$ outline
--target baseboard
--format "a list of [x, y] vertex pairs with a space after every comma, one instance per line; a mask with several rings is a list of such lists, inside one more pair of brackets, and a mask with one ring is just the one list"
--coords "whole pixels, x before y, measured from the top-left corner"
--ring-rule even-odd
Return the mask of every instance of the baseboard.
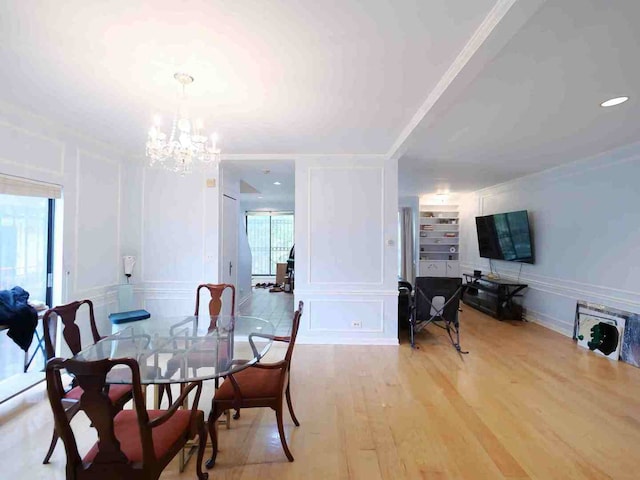
[[539, 312], [527, 309], [523, 316], [527, 321], [538, 324], [544, 327], [568, 337], [572, 337], [574, 324], [569, 322], [564, 321]]
[[398, 346], [399, 342], [397, 338], [370, 338], [348, 337], [310, 337], [298, 336], [295, 342], [299, 344], [322, 345], [368, 345], [391, 346]]

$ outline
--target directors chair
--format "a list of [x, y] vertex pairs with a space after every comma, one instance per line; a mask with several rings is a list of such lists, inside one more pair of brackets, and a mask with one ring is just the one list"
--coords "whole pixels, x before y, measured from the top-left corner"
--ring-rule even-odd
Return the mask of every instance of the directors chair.
[[415, 349], [415, 333], [420, 331], [431, 323], [446, 330], [452, 344], [459, 353], [464, 354], [469, 353], [461, 349], [460, 343], [458, 314], [460, 299], [463, 287], [461, 278], [436, 277], [416, 277], [414, 303], [411, 313], [410, 320], [411, 346]]

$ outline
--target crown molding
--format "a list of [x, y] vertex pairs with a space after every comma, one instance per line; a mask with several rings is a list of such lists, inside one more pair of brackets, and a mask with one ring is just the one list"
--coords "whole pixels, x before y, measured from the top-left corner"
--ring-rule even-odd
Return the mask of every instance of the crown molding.
[[[379, 160], [385, 160], [388, 158], [386, 154], [310, 154], [284, 153], [239, 154], [223, 154], [221, 156], [221, 162], [230, 161], [284, 161], [313, 160], [332, 159], [341, 160], [364, 159]], [[146, 158], [143, 154], [138, 154], [130, 157], [130, 159], [136, 162], [146, 162]]]
[[12, 112], [23, 117], [27, 117], [46, 125], [56, 130], [57, 132], [66, 133], [78, 139], [91, 143], [104, 149], [128, 159], [132, 157], [131, 153], [112, 144], [96, 138], [86, 133], [71, 127], [61, 122], [39, 114], [19, 106], [0, 100], [0, 110]]
[[441, 78], [400, 134], [387, 153], [388, 157], [398, 157], [402, 155], [402, 148], [412, 133], [427, 115], [474, 55], [480, 48], [517, 0], [498, 0]]
[[497, 191], [503, 191], [519, 184], [523, 184], [526, 187], [531, 185], [535, 180], [542, 179], [549, 179], [554, 181], [573, 176], [577, 173], [584, 173], [591, 170], [610, 167], [620, 163], [624, 163], [640, 159], [640, 142], [635, 142], [586, 157], [581, 157], [560, 165], [519, 177], [497, 184], [479, 189], [468, 193], [468, 195], [487, 195]]

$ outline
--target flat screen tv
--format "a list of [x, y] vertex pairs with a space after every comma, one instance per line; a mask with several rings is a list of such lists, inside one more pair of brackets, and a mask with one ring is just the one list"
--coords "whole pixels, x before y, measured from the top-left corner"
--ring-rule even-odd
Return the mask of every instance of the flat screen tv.
[[476, 224], [480, 256], [486, 258], [527, 263], [534, 263], [534, 255], [527, 210], [476, 217]]

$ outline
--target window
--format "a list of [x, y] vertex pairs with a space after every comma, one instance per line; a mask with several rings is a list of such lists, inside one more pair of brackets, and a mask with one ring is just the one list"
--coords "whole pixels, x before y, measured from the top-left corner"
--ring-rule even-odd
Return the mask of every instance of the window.
[[[0, 175], [0, 290], [10, 289], [18, 285], [29, 292], [29, 301], [40, 301], [52, 305], [53, 237], [55, 199], [61, 198], [61, 186], [31, 181], [23, 178]], [[42, 339], [42, 323], [39, 322], [37, 330], [26, 357], [20, 348], [5, 334], [0, 334], [0, 381], [22, 374], [28, 363], [30, 371], [37, 371], [43, 368], [44, 352], [39, 346], [38, 337]], [[12, 388], [24, 388], [23, 380], [10, 381], [5, 391], [11, 393]]]
[[290, 213], [274, 213], [248, 212], [246, 217], [247, 235], [252, 255], [252, 275], [276, 275], [276, 263], [286, 263], [294, 241], [294, 215]]
[[50, 237], [52, 232], [53, 206], [53, 200], [46, 198], [0, 194], [0, 289], [10, 289], [15, 286], [20, 286], [30, 293], [30, 299], [42, 301], [51, 304], [51, 289], [48, 281], [52, 265], [51, 244]]

